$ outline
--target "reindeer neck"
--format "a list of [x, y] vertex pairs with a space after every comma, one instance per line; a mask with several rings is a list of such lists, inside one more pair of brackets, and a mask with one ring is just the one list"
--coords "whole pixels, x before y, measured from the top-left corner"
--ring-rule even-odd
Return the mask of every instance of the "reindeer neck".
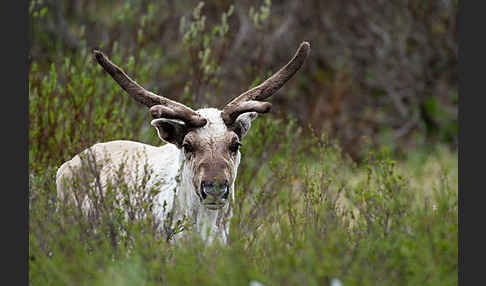
[[224, 243], [226, 242], [229, 222], [223, 221], [229, 212], [229, 205], [219, 210], [214, 211], [206, 209], [201, 203], [199, 198], [196, 194], [196, 191], [192, 182], [192, 178], [184, 173], [184, 159], [181, 151], [181, 156], [179, 174], [177, 180], [177, 186], [176, 195], [174, 199], [174, 209], [175, 217], [180, 219], [184, 217], [186, 218], [186, 223], [190, 224], [193, 231], [200, 234], [204, 240], [210, 243], [217, 237]]

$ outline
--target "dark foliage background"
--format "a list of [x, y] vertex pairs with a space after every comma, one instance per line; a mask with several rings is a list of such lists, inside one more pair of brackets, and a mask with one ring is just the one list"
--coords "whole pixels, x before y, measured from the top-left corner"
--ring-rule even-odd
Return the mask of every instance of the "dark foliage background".
[[[29, 2], [31, 46], [29, 64], [37, 63], [40, 69], [48, 70], [51, 63], [60, 63], [62, 58], [77, 55], [96, 47], [100, 47], [110, 56], [116, 46], [120, 51], [120, 66], [128, 57], [134, 57], [135, 67], [126, 70], [145, 87], [183, 102], [189, 93], [195, 99], [190, 102], [195, 109], [206, 105], [220, 107], [231, 98], [246, 90], [256, 80], [262, 80], [286, 63], [301, 42], [305, 40], [311, 43], [312, 52], [303, 68], [272, 100], [275, 114], [292, 114], [304, 128], [310, 125], [318, 132], [323, 131], [339, 141], [344, 151], [357, 160], [362, 159], [362, 137], [367, 136], [377, 145], [387, 144], [396, 151], [443, 142], [453, 148], [457, 147], [458, 125], [457, 107], [458, 91], [456, 71], [457, 63], [457, 1], [447, 0], [407, 1], [403, 0], [377, 1], [358, 0], [258, 1], [207, 1], [201, 9], [204, 16], [203, 32], [209, 35], [213, 26], [221, 22], [221, 15], [234, 6], [232, 13], [227, 18], [228, 30], [225, 36], [185, 43], [184, 38], [186, 34], [181, 24], [182, 17], [188, 22], [195, 19], [193, 12], [199, 1], [78, 1], [40, 0]], [[205, 47], [204, 41], [209, 41], [210, 52], [206, 64], [220, 67], [205, 73], [199, 54]], [[137, 66], [149, 65], [149, 72], [146, 77], [140, 78]], [[99, 77], [107, 77], [102, 72]]]

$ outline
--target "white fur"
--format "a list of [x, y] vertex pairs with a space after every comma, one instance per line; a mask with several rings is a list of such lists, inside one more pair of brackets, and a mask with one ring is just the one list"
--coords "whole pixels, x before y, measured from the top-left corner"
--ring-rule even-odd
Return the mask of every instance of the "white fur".
[[[145, 161], [154, 172], [154, 175], [147, 184], [146, 190], [152, 188], [156, 182], [160, 182], [159, 192], [154, 203], [154, 215], [163, 222], [169, 211], [174, 211], [174, 223], [185, 216], [192, 223], [196, 233], [209, 243], [216, 239], [226, 244], [229, 232], [229, 220], [233, 214], [228, 205], [219, 210], [209, 210], [202, 205], [197, 195], [192, 182], [191, 162], [186, 161], [183, 152], [174, 145], [168, 144], [158, 147], [136, 142], [119, 140], [96, 144], [89, 148], [98, 157], [108, 156], [109, 162], [103, 166], [100, 172], [100, 180], [103, 186], [108, 178], [112, 177], [120, 164], [127, 158], [124, 175], [128, 177], [127, 181], [133, 184], [140, 184], [139, 180], [143, 177], [143, 165]], [[207, 124], [196, 131], [201, 138], [217, 138], [223, 135], [228, 130], [221, 117], [221, 111], [213, 108], [199, 109], [197, 112], [207, 119]], [[80, 155], [76, 155], [73, 159], [64, 163], [58, 170], [56, 178], [58, 195], [62, 198], [70, 191], [64, 188], [62, 183], [64, 178], [70, 179], [81, 165]], [[234, 201], [234, 180], [230, 184], [230, 201]], [[235, 178], [241, 156], [238, 151], [234, 170]], [[187, 231], [175, 236], [176, 241], [186, 237]], [[135, 154], [144, 153], [143, 163]], [[84, 210], [91, 206], [83, 204]], [[165, 212], [163, 206], [165, 201], [166, 205]], [[82, 152], [87, 153], [88, 149]]]

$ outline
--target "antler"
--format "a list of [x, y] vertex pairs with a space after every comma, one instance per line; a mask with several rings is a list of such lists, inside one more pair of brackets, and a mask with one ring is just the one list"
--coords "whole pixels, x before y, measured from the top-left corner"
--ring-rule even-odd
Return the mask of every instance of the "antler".
[[182, 104], [159, 95], [157, 95], [145, 89], [133, 80], [120, 68], [114, 64], [99, 50], [94, 50], [93, 53], [97, 61], [110, 76], [132, 97], [138, 102], [143, 104], [150, 108], [150, 112], [154, 118], [160, 118], [175, 119], [183, 121], [188, 127], [200, 127], [206, 125], [206, 120], [192, 109]]
[[300, 68], [304, 62], [310, 51], [310, 44], [307, 42], [302, 42], [293, 58], [281, 69], [269, 78], [259, 85], [247, 91], [235, 98], [223, 108], [222, 117], [226, 125], [232, 125], [238, 117], [240, 115], [247, 112], [267, 113], [271, 108], [271, 104], [267, 102], [263, 102], [263, 100], [271, 96], [283, 86]]

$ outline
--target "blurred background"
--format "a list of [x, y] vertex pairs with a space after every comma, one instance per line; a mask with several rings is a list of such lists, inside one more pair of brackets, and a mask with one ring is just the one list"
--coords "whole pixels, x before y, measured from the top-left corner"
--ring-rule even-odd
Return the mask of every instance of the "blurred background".
[[[111, 59], [147, 89], [198, 108], [206, 106], [221, 107], [233, 97], [265, 79], [287, 63], [303, 40], [310, 42], [312, 51], [302, 69], [272, 98], [274, 116], [285, 118], [289, 115], [297, 120], [305, 132], [324, 132], [338, 141], [344, 152], [357, 161], [362, 159], [364, 140], [378, 146], [386, 146], [400, 156], [408, 150], [443, 144], [454, 150], [458, 142], [458, 88], [456, 70], [458, 61], [457, 26], [458, 1], [450, 0], [371, 0], [243, 1], [94, 1], [31, 0], [30, 5], [30, 49], [29, 62], [31, 93], [42, 81], [41, 76], [58, 66], [57, 85], [68, 86], [70, 78], [58, 68], [66, 64], [66, 58], [72, 64], [79, 58], [78, 69], [72, 73], [74, 77], [96, 67], [89, 51], [96, 47], [101, 48]], [[69, 98], [74, 92], [61, 88], [53, 93], [62, 100]], [[101, 97], [100, 91], [88, 89], [76, 91], [88, 95], [87, 105], [91, 97]], [[106, 84], [111, 80], [98, 68], [93, 74]], [[127, 115], [131, 109], [142, 109], [128, 99]], [[123, 101], [128, 96], [120, 89], [116, 89], [117, 97]], [[143, 113], [143, 128], [148, 128], [149, 113]]]

